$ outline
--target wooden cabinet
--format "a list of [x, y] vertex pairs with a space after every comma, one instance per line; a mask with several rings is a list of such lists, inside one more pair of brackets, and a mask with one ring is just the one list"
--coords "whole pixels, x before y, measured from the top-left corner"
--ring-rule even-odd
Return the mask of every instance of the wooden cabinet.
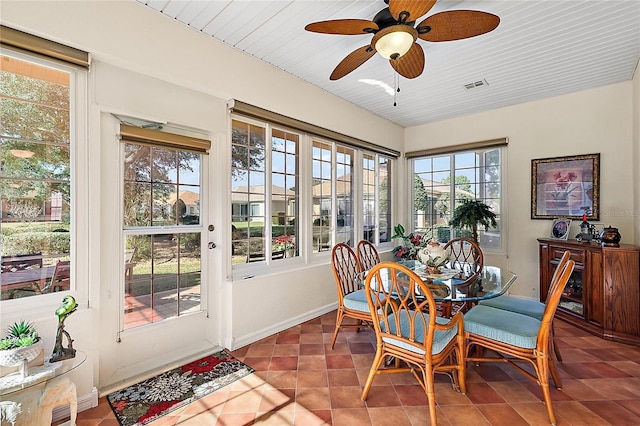
[[640, 345], [640, 260], [638, 247], [623, 244], [619, 247], [602, 247], [594, 243], [587, 243], [570, 240], [566, 241], [549, 239], [538, 239], [539, 244], [540, 292], [540, 300], [545, 301], [551, 278], [559, 261], [566, 250], [571, 251], [571, 259], [575, 261], [574, 271], [565, 288], [556, 313], [556, 317], [600, 337], [625, 343]]

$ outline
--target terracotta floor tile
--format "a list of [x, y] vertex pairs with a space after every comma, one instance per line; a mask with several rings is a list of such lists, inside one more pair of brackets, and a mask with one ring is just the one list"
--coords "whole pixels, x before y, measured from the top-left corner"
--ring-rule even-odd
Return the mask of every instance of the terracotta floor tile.
[[329, 381], [327, 376], [327, 372], [323, 370], [302, 370], [298, 372], [297, 388], [307, 388], [328, 387]]
[[588, 380], [572, 379], [564, 379], [563, 382], [562, 391], [567, 394], [571, 396], [573, 399], [581, 401], [596, 400], [603, 400], [608, 398], [596, 389], [592, 387], [587, 385]]
[[306, 410], [302, 409], [300, 410], [296, 410], [294, 414], [294, 426], [322, 426], [331, 425], [331, 410]]
[[587, 408], [608, 422], [613, 425], [640, 425], [640, 417], [639, 417], [614, 401], [588, 401], [581, 403]]
[[558, 423], [563, 424], [579, 426], [584, 425], [608, 425], [608, 422], [589, 409], [584, 405], [576, 401], [561, 401], [553, 403], [554, 412], [556, 416]]
[[331, 400], [328, 387], [324, 387], [322, 388], [298, 388], [296, 395], [296, 403], [300, 406], [308, 410], [331, 410]]
[[256, 357], [270, 357], [272, 356], [275, 345], [271, 344], [261, 344], [257, 345], [250, 345], [246, 351], [245, 357], [253, 358]]
[[280, 344], [275, 346], [272, 357], [295, 356], [299, 354], [299, 344]]
[[280, 334], [276, 340], [276, 344], [280, 345], [281, 344], [299, 344], [300, 340], [300, 334], [293, 333], [289, 334]]
[[331, 387], [329, 390], [331, 402], [331, 409], [340, 408], [358, 408], [365, 407], [365, 403], [361, 399], [361, 395], [362, 389], [358, 386], [341, 386], [337, 387]]
[[288, 370], [297, 370], [298, 366], [298, 356], [285, 356], [283, 357], [273, 357], [269, 366], [269, 371]]
[[494, 426], [526, 426], [529, 424], [508, 404], [482, 404], [476, 406], [480, 412], [488, 422], [490, 424]]
[[300, 355], [298, 358], [298, 370], [326, 370], [326, 360], [324, 355]]
[[368, 408], [372, 426], [411, 426], [411, 421], [403, 407], [385, 407], [383, 408]]
[[[375, 339], [372, 331], [364, 327], [358, 334], [352, 329], [340, 330], [334, 350], [329, 348], [335, 324], [335, 311], [230, 352], [257, 371], [154, 422], [148, 426], [187, 425], [219, 425], [230, 426], [255, 424], [285, 426], [364, 425], [421, 426], [430, 425], [427, 396], [411, 373], [376, 375], [366, 402], [360, 399], [375, 353]], [[615, 426], [640, 425], [640, 348], [600, 339], [560, 321], [555, 327], [556, 341], [565, 361], [557, 363], [563, 382], [562, 391], [551, 386], [553, 405], [559, 426]], [[467, 367], [467, 395], [454, 390], [448, 377], [444, 375], [435, 375], [435, 391], [439, 426], [476, 425], [488, 424], [499, 426], [549, 425], [540, 387], [507, 364], [487, 364], [476, 366], [470, 363]], [[119, 426], [106, 400], [103, 396], [97, 407], [79, 413], [77, 426]]]
[[293, 388], [295, 389], [297, 385], [298, 371], [269, 371], [266, 377], [266, 382], [272, 386], [279, 389], [288, 388]]
[[506, 401], [487, 383], [467, 383], [467, 389], [466, 396], [475, 404], [490, 404], [503, 403]]
[[333, 426], [362, 426], [371, 425], [371, 420], [367, 408], [363, 408], [361, 409], [336, 409], [332, 410]]
[[352, 360], [351, 355], [326, 355], [326, 363], [327, 369], [351, 369], [355, 368]]
[[402, 406], [400, 399], [397, 394], [394, 386], [390, 385], [385, 386], [379, 386], [371, 387], [366, 400], [366, 404], [368, 408], [377, 407], [393, 407]]
[[330, 386], [359, 386], [360, 382], [356, 373], [355, 369], [336, 369], [332, 370], [327, 370], [328, 382]]
[[467, 426], [472, 425], [476, 426], [485, 425], [491, 425], [484, 416], [477, 406], [469, 405], [462, 406], [445, 406], [441, 407], [442, 411], [449, 421], [452, 426]]
[[400, 385], [394, 386], [399, 398], [403, 405], [411, 406], [422, 405], [428, 405], [428, 400], [426, 395], [424, 391], [420, 385]]

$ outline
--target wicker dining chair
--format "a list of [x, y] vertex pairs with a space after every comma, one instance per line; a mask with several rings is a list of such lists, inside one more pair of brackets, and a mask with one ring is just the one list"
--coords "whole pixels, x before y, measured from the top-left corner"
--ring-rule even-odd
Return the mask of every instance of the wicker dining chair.
[[[549, 375], [551, 374], [555, 383], [560, 383], [552, 361], [551, 346], [551, 325], [564, 288], [572, 273], [575, 265], [573, 260], [568, 260], [560, 272], [554, 275], [547, 298], [542, 320], [513, 312], [482, 305], [474, 306], [464, 317], [464, 328], [467, 341], [466, 352], [467, 361], [478, 363], [487, 362], [505, 362], [512, 366], [529, 378], [537, 382], [541, 388], [549, 419], [552, 425], [556, 423], [549, 387]], [[483, 356], [486, 349], [494, 352], [498, 357]], [[535, 374], [525, 369], [521, 363], [532, 366]]]
[[[545, 303], [535, 300], [507, 295], [502, 295], [492, 299], [480, 301], [479, 304], [522, 314], [541, 320], [544, 314], [545, 307]], [[551, 282], [555, 282], [556, 275], [560, 273], [570, 258], [571, 254], [569, 250], [565, 251], [556, 268], [553, 276]], [[552, 325], [552, 336], [550, 340], [555, 356], [562, 363], [562, 358], [559, 350], [555, 342], [553, 324]], [[553, 380], [559, 390], [562, 386], [561, 382]], [[555, 362], [551, 360], [550, 368], [556, 369]], [[553, 289], [550, 288], [546, 296], [553, 293]]]
[[[449, 319], [435, 315], [435, 302], [429, 289], [416, 273], [397, 262], [381, 262], [368, 272], [365, 282], [366, 294], [376, 336], [376, 353], [362, 393], [362, 399], [366, 400], [372, 385], [374, 378], [380, 374], [404, 372], [411, 372], [418, 381], [428, 397], [430, 420], [432, 425], [437, 425], [434, 378], [434, 373], [445, 373], [451, 378], [454, 389], [466, 393], [464, 348], [463, 315], [459, 312]], [[395, 366], [386, 366], [386, 360], [390, 357], [395, 358]]]
[[[473, 239], [465, 238], [454, 238], [447, 242], [444, 246], [449, 255], [448, 268], [460, 270], [462, 277], [456, 285], [462, 287], [469, 285], [474, 285], [478, 280], [483, 270], [483, 262], [484, 260], [482, 251], [478, 244]], [[452, 313], [459, 311], [464, 312], [471, 308], [472, 303], [460, 303], [442, 302], [440, 308], [443, 317], [450, 317]]]
[[[359, 287], [357, 276], [363, 270], [354, 251], [345, 243], [339, 243], [333, 246], [331, 261], [337, 288], [338, 301], [338, 305], [335, 329], [331, 343], [331, 347], [333, 350], [338, 333], [341, 328], [362, 328], [363, 323], [370, 324], [371, 318], [364, 290]], [[356, 320], [356, 324], [343, 324], [344, 317], [348, 317]]]
[[357, 243], [356, 251], [357, 257], [363, 270], [368, 270], [380, 262], [379, 254], [374, 244], [367, 240], [362, 240]]

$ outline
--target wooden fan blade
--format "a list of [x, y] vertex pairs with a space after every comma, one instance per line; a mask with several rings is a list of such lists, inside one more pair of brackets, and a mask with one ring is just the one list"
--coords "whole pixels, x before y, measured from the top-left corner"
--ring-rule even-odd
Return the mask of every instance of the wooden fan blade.
[[[415, 20], [424, 15], [433, 7], [437, 0], [389, 0], [388, 5], [389, 5], [389, 9], [393, 17], [398, 21], [402, 18], [407, 22], [415, 21]], [[403, 11], [409, 14], [405, 17], [400, 15]]]
[[427, 18], [416, 27], [419, 38], [426, 41], [435, 42], [450, 41], [468, 38], [484, 34], [493, 30], [498, 26], [500, 19], [498, 16], [485, 12], [468, 10], [456, 10], [437, 13]]
[[415, 43], [413, 45], [406, 54], [394, 60], [390, 58], [390, 63], [394, 70], [406, 78], [411, 79], [415, 78], [422, 74], [425, 64], [425, 59], [424, 52], [421, 46]]
[[373, 56], [377, 52], [368, 45], [355, 50], [345, 57], [336, 67], [330, 76], [330, 80], [338, 80], [351, 72], [357, 68]]
[[379, 29], [378, 25], [373, 21], [357, 19], [343, 19], [339, 20], [323, 21], [309, 24], [305, 26], [305, 30], [320, 33], [346, 35], [357, 35], [373, 33]]

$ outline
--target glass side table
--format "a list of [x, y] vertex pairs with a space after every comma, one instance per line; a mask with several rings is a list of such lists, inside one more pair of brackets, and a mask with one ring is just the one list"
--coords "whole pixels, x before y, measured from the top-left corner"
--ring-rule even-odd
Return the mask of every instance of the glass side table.
[[0, 394], [3, 400], [11, 399], [7, 395], [32, 387], [68, 373], [77, 368], [84, 363], [87, 357], [85, 352], [77, 350], [74, 358], [60, 361], [53, 363], [46, 362], [41, 366], [35, 366], [29, 367], [29, 374], [23, 378], [19, 371], [0, 377]]
[[71, 415], [72, 419], [71, 424], [75, 424], [75, 418], [77, 414], [77, 401], [75, 385], [66, 377], [61, 377], [82, 365], [87, 358], [86, 353], [77, 350], [74, 358], [60, 361], [53, 363], [46, 362], [41, 366], [35, 366], [29, 367], [27, 376], [23, 377], [19, 371], [0, 377], [0, 401], [4, 401], [1, 407], [3, 416], [15, 419], [15, 426], [30, 426], [38, 424], [51, 424], [52, 409], [57, 405], [70, 404]]

